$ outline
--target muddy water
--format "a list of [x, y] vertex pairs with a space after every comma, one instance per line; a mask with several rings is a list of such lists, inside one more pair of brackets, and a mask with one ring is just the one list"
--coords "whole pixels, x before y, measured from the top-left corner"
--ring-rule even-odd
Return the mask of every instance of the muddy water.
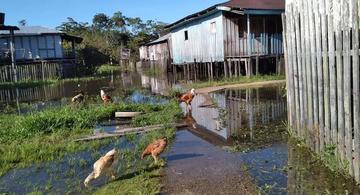
[[359, 194], [359, 187], [351, 180], [332, 173], [318, 160], [313, 158], [310, 152], [299, 148], [296, 143], [288, 141], [285, 127], [286, 117], [286, 99], [283, 85], [262, 88], [234, 89], [216, 92], [209, 95], [215, 103], [211, 106], [204, 106], [203, 102], [208, 100], [207, 94], [201, 94], [195, 97], [192, 104], [192, 112], [186, 114], [185, 120], [189, 125], [188, 129], [178, 132], [176, 138], [174, 146], [167, 155], [168, 161], [168, 166], [166, 170], [164, 193], [177, 194], [289, 194], [344, 194], [348, 193]]

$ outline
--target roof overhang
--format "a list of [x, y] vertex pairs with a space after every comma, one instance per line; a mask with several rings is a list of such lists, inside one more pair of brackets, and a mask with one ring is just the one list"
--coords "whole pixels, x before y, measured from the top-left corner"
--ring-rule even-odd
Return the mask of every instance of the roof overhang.
[[16, 26], [12, 26], [0, 25], [0, 30], [18, 30], [20, 29]]
[[[282, 4], [277, 5], [276, 3], [272, 5], [270, 5], [266, 4], [258, 6], [256, 2], [252, 2], [252, 0], [247, 0], [246, 5], [244, 4], [240, 4], [239, 2], [235, 1], [230, 1], [223, 3], [217, 4], [206, 9], [190, 15], [183, 18], [169, 25], [165, 26], [165, 28], [171, 30], [183, 25], [187, 23], [207, 16], [213, 14], [217, 12], [229, 12], [242, 15], [246, 14], [255, 15], [279, 15], [285, 11], [284, 7]], [[273, 1], [271, 0], [265, 0], [268, 1]]]

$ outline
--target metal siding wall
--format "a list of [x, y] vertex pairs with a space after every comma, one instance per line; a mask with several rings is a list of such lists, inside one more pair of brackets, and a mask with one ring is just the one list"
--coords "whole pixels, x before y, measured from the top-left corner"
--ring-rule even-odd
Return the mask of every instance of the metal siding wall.
[[[208, 62], [215, 61], [223, 61], [224, 57], [223, 38], [223, 25], [222, 14], [223, 13], [219, 12], [191, 23], [183, 26], [179, 28], [172, 31], [172, 35], [171, 39], [172, 43], [172, 51], [173, 55], [174, 63], [177, 64], [192, 62], [196, 59], [196, 61]], [[210, 25], [212, 22], [216, 22], [216, 35], [211, 33], [210, 29]], [[185, 41], [184, 31], [188, 30], [188, 40]]]
[[63, 58], [63, 50], [61, 41], [61, 37], [59, 36], [54, 36], [55, 46], [55, 52], [56, 58]]

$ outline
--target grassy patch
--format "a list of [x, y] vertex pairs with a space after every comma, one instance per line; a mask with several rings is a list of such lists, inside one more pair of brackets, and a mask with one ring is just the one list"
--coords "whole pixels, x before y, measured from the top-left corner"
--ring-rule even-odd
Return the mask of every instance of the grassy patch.
[[285, 79], [285, 76], [281, 75], [257, 75], [249, 78], [244, 76], [240, 77], [222, 78], [220, 80], [202, 81], [197, 82], [188, 84], [187, 87], [188, 88], [200, 88], [214, 86], [220, 86], [234, 84], [238, 84], [255, 82], [266, 81], [277, 80], [281, 80]]
[[161, 170], [159, 169], [155, 169], [157, 170], [152, 170], [149, 172], [144, 172], [137, 174], [132, 174], [119, 179], [113, 182], [112, 182], [96, 191], [94, 194], [102, 195], [103, 194], [158, 194], [160, 191], [160, 181], [161, 173], [160, 175]]
[[143, 73], [147, 76], [153, 77], [161, 75], [162, 72], [161, 69], [160, 69], [157, 67], [153, 68], [149, 68], [143, 71]]
[[27, 166], [35, 162], [41, 162], [59, 159], [65, 154], [69, 152], [73, 152], [86, 149], [86, 148], [95, 149], [99, 147], [103, 142], [76, 143], [71, 140], [90, 133], [92, 128], [97, 124], [104, 120], [112, 118], [115, 111], [139, 111], [145, 113], [145, 117], [139, 118], [135, 118], [133, 122], [134, 126], [146, 124], [163, 124], [175, 122], [177, 116], [180, 116], [180, 109], [175, 101], [171, 101], [170, 103], [162, 105], [140, 104], [126, 104], [124, 103], [104, 105], [90, 105], [79, 107], [67, 106], [60, 108], [54, 108], [38, 112], [20, 116], [16, 115], [0, 115], [0, 165], [0, 176], [4, 174], [7, 170], [14, 168]]
[[99, 76], [100, 75], [108, 75], [112, 73], [117, 71], [121, 71], [122, 69], [119, 65], [115, 65], [106, 64], [102, 65], [96, 70], [96, 72]]

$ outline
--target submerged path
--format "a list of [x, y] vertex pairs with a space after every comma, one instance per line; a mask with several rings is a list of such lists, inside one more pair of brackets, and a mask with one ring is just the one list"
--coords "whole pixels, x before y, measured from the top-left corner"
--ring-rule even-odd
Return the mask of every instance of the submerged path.
[[200, 94], [204, 94], [213, 92], [226, 89], [235, 88], [261, 87], [269, 86], [270, 85], [274, 85], [285, 84], [286, 82], [286, 80], [276, 80], [272, 81], [267, 81], [255, 82], [247, 83], [233, 84], [218, 86], [213, 86], [201, 88], [196, 89], [196, 92]]
[[163, 186], [162, 194], [257, 194], [256, 185], [252, 180], [247, 171], [242, 168], [243, 163], [240, 158], [236, 155], [229, 153], [194, 135], [186, 130], [178, 131], [172, 149], [166, 154], [167, 160], [167, 166], [163, 180], [164, 188]]
[[286, 83], [286, 80], [277, 80], [273, 81], [269, 81], [255, 82], [250, 83], [234, 84], [218, 86], [213, 86], [201, 88], [196, 89], [196, 93], [197, 93], [205, 98], [204, 102], [199, 106], [203, 107], [212, 106], [213, 104], [213, 102], [210, 96], [209, 97], [209, 93], [226, 89], [237, 88], [244, 88], [259, 87], [263, 87], [275, 85], [284, 84]]

